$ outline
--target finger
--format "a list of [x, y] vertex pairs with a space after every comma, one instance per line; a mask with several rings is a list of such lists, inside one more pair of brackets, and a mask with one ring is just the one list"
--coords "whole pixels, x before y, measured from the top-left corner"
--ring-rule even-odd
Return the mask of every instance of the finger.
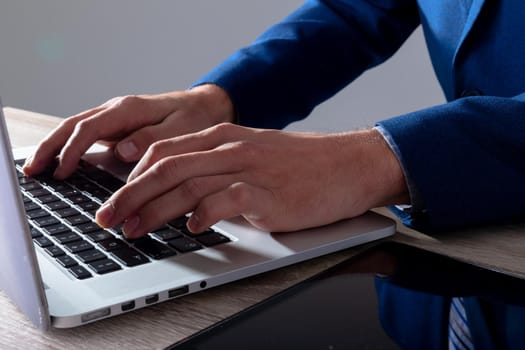
[[238, 181], [237, 175], [220, 175], [218, 176], [212, 176], [192, 178], [185, 181], [174, 189], [154, 199], [141, 208], [134, 214], [132, 218], [128, 218], [123, 225], [123, 231], [126, 237], [131, 239], [138, 238], [164, 225], [171, 220], [192, 211], [202, 198], [228, 187], [229, 185]]
[[58, 178], [65, 178], [70, 175], [75, 169], [81, 156], [98, 140], [119, 137], [144, 126], [158, 122], [159, 116], [152, 113], [148, 113], [147, 107], [144, 106], [144, 99], [137, 96], [126, 96], [126, 97], [115, 100], [110, 107], [102, 110], [95, 114], [76, 123], [70, 136], [63, 146], [59, 156], [59, 164], [55, 172], [54, 176]]
[[202, 131], [160, 141], [151, 145], [130, 174], [128, 180], [132, 180], [140, 175], [160, 160], [168, 156], [178, 155], [186, 153], [199, 152], [213, 149], [228, 142], [233, 141], [247, 139], [253, 139], [249, 134], [255, 132], [255, 129], [250, 129], [238, 126], [232, 124], [224, 123], [212, 127]]
[[172, 130], [163, 123], [161, 123], [141, 128], [119, 142], [118, 143], [115, 148], [115, 153], [118, 158], [126, 162], [132, 162], [137, 161], [143, 157], [149, 147], [154, 143], [174, 136], [174, 130]]
[[188, 222], [188, 227], [191, 232], [198, 233], [203, 231], [219, 221], [241, 215], [256, 227], [263, 229], [269, 229], [269, 220], [273, 206], [271, 192], [261, 187], [255, 186], [245, 182], [238, 182], [231, 185], [222, 191], [213, 194], [204, 198], [194, 210]]
[[35, 175], [45, 170], [55, 163], [55, 158], [59, 153], [61, 149], [67, 141], [73, 131], [74, 127], [77, 122], [93, 115], [100, 111], [103, 107], [96, 107], [98, 108], [91, 109], [70, 117], [64, 120], [49, 134], [39, 143], [34, 153], [26, 161], [23, 167], [23, 170], [26, 175]]
[[130, 217], [149, 202], [165, 193], [170, 191], [188, 179], [197, 177], [230, 174], [239, 172], [240, 168], [238, 156], [233, 152], [226, 150], [220, 151], [210, 151], [186, 154], [162, 159], [140, 176], [129, 182], [112, 196], [97, 213], [96, 218], [98, 223], [104, 227], [113, 227]]

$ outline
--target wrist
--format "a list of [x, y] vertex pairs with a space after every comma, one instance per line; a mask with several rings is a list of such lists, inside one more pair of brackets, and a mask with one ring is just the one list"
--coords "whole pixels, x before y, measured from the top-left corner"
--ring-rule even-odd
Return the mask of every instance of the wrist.
[[195, 97], [194, 101], [198, 104], [198, 108], [204, 108], [206, 114], [210, 119], [211, 125], [227, 122], [235, 122], [235, 110], [231, 99], [227, 92], [222, 88], [213, 84], [204, 84], [191, 88], [187, 93]]
[[350, 152], [350, 159], [356, 163], [352, 167], [358, 166], [360, 174], [358, 184], [361, 188], [361, 195], [365, 197], [368, 203], [367, 207], [371, 208], [391, 205], [410, 204], [410, 198], [404, 174], [400, 163], [397, 157], [381, 134], [374, 129], [359, 131], [347, 133], [349, 143], [348, 152]]
[[373, 129], [365, 131], [372, 141], [370, 144], [369, 150], [372, 156], [376, 160], [373, 167], [374, 169], [373, 173], [377, 175], [375, 186], [377, 190], [377, 206], [397, 205], [404, 204], [410, 204], [410, 199], [405, 177], [399, 160], [384, 138], [378, 130]]

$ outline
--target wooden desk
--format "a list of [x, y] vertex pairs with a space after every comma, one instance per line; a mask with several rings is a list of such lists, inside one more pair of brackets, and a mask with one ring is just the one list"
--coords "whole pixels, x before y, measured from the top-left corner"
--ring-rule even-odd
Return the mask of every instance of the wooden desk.
[[[172, 343], [251, 305], [283, 289], [339, 262], [364, 248], [357, 247], [274, 271], [149, 307], [73, 329], [54, 329], [47, 333], [42, 333], [35, 329], [11, 303], [4, 294], [0, 291], [0, 348], [49, 349], [99, 349], [114, 348], [137, 349], [161, 349]], [[498, 227], [458, 232], [436, 237], [430, 237], [403, 227], [399, 224], [397, 233], [392, 239], [453, 256], [494, 269], [525, 277], [525, 226]], [[34, 144], [44, 137], [61, 119], [30, 112], [9, 108], [4, 108], [12, 143], [15, 148]], [[381, 208], [376, 211], [393, 217], [387, 210]]]

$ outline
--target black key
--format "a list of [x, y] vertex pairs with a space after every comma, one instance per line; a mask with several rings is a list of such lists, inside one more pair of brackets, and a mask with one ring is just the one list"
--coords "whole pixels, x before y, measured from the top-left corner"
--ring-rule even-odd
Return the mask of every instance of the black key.
[[170, 223], [168, 224], [177, 229], [181, 229], [186, 228], [186, 224], [188, 219], [186, 216], [182, 216], [182, 217], [177, 218], [169, 222]]
[[61, 195], [66, 198], [77, 196], [81, 195], [81, 192], [75, 189], [68, 185], [66, 185], [61, 189], [57, 189], [56, 191]]
[[33, 241], [38, 245], [43, 248], [49, 247], [54, 245], [48, 238], [44, 236], [39, 236], [41, 237], [34, 238]]
[[101, 182], [101, 185], [105, 187], [107, 189], [113, 192], [114, 192], [121, 188], [125, 183], [119, 179], [115, 178], [116, 177], [111, 177]]
[[97, 210], [100, 206], [101, 205], [93, 201], [88, 201], [86, 202], [78, 203], [78, 206], [87, 211]]
[[71, 268], [68, 271], [74, 276], [78, 279], [84, 279], [92, 277], [92, 274], [88, 271], [82, 266], [78, 265]]
[[155, 231], [152, 235], [157, 238], [163, 241], [167, 241], [172, 239], [177, 238], [182, 236], [182, 233], [176, 229], [166, 228], [166, 229]]
[[78, 204], [84, 202], [90, 201], [91, 200], [87, 197], [81, 194], [79, 195], [75, 195], [67, 197], [67, 200], [74, 204]]
[[89, 191], [88, 192], [90, 195], [96, 198], [102, 202], [104, 202], [108, 200], [110, 198], [111, 194], [110, 192], [106, 190], [101, 188], [97, 188]]
[[30, 198], [25, 195], [23, 195], [23, 201], [24, 203], [28, 203], [32, 201]]
[[121, 269], [121, 267], [115, 262], [109, 259], [102, 259], [104, 260], [99, 260], [92, 263], [88, 265], [92, 270], [99, 274], [103, 274]]
[[65, 254], [64, 255], [57, 257], [56, 260], [59, 264], [66, 268], [69, 268], [78, 265], [78, 264], [75, 259]]
[[113, 234], [107, 231], [103, 230], [99, 230], [99, 231], [92, 232], [87, 234], [86, 237], [92, 241], [94, 242], [98, 242], [110, 239], [115, 237]]
[[18, 173], [18, 180], [20, 185], [23, 185], [35, 182], [35, 180], [33, 178], [25, 176], [23, 173], [19, 172]]
[[148, 256], [152, 258], [157, 260], [166, 258], [171, 256], [176, 255], [176, 252], [167, 245], [155, 240], [148, 237], [145, 237], [134, 242], [134, 246]]
[[42, 186], [36, 182], [27, 182], [29, 183], [21, 184], [21, 186], [24, 190], [29, 191], [40, 189], [42, 189]]
[[164, 226], [161, 226], [151, 231], [149, 231], [153, 233], [161, 231], [168, 229], [170, 229], [170, 227], [166, 225], [162, 225]]
[[77, 180], [72, 182], [72, 183], [75, 187], [81, 191], [89, 192], [91, 191], [99, 188], [97, 185], [90, 181], [85, 179], [79, 179]]
[[45, 250], [49, 255], [53, 257], [57, 257], [65, 254], [64, 251], [57, 246], [50, 246], [45, 249]]
[[110, 251], [127, 247], [127, 245], [121, 240], [116, 238], [112, 238], [110, 239], [98, 242], [99, 246], [100, 246], [106, 251]]
[[32, 238], [42, 237], [42, 233], [40, 231], [33, 227], [30, 227], [30, 231]]
[[42, 182], [45, 184], [49, 186], [54, 192], [58, 192], [62, 195], [68, 191], [74, 190], [71, 186], [59, 180], [53, 180], [55, 181], [50, 181]]
[[113, 231], [117, 234], [121, 236], [123, 236], [122, 224], [118, 225], [112, 228]]
[[64, 218], [77, 215], [80, 215], [80, 212], [77, 210], [71, 207], [65, 207], [67, 208], [60, 209], [55, 211], [55, 212], [59, 217]]
[[65, 218], [63, 219], [69, 224], [75, 226], [90, 222], [91, 222], [91, 219], [83, 215], [75, 215], [77, 216], [73, 216]]
[[33, 222], [34, 223], [39, 227], [44, 227], [54, 225], [60, 223], [57, 218], [50, 216], [46, 216], [48, 217], [43, 217], [34, 219]]
[[52, 203], [53, 202], [57, 202], [61, 200], [56, 196], [52, 194], [50, 194], [48, 195], [40, 196], [36, 198], [36, 201], [42, 204]]
[[181, 237], [168, 241], [168, 244], [172, 247], [181, 252], [186, 252], [198, 250], [202, 248], [202, 246], [198, 243], [186, 237]]
[[196, 239], [198, 241], [202, 244], [209, 247], [212, 246], [224, 243], [230, 242], [230, 239], [223, 235], [217, 232], [212, 232], [210, 233], [209, 233], [197, 236]]
[[64, 202], [59, 201], [57, 202], [48, 203], [44, 206], [48, 209], [52, 211], [56, 211], [62, 209], [71, 207], [68, 204]]
[[60, 180], [55, 179], [52, 177], [45, 177], [43, 178], [39, 178], [40, 183], [41, 183], [54, 189], [55, 185], [64, 183]]
[[115, 250], [110, 253], [118, 259], [123, 265], [130, 267], [140, 265], [149, 262], [149, 259], [134, 249], [126, 246], [126, 248]]
[[40, 206], [37, 204], [31, 201], [27, 201], [29, 202], [25, 202], [24, 205], [25, 211], [28, 212], [33, 210], [40, 209]]
[[105, 259], [108, 257], [107, 256], [98, 250], [94, 249], [90, 249], [79, 253], [76, 256], [84, 263], [90, 263], [94, 261], [99, 260]]
[[76, 228], [80, 233], [85, 234], [95, 231], [100, 230], [100, 226], [98, 226], [95, 222], [91, 221], [90, 222], [78, 225]]
[[39, 189], [35, 189], [28, 192], [32, 197], [39, 197], [46, 196], [51, 194], [47, 189], [41, 188]]
[[47, 226], [42, 229], [48, 234], [52, 236], [58, 234], [62, 233], [69, 232], [72, 230], [64, 224], [62, 223], [58, 223], [58, 224]]
[[53, 240], [54, 239], [61, 244], [65, 244], [73, 242], [80, 241], [81, 239], [81, 237], [75, 233], [73, 232], [69, 232], [67, 233], [63, 233], [53, 236]]
[[73, 242], [64, 245], [65, 248], [72, 253], [78, 253], [82, 251], [88, 250], [93, 248], [93, 246], [88, 242], [84, 240]]
[[50, 215], [46, 210], [39, 208], [41, 209], [35, 209], [27, 212], [26, 215], [29, 219], [35, 219], [43, 217], [50, 216]]

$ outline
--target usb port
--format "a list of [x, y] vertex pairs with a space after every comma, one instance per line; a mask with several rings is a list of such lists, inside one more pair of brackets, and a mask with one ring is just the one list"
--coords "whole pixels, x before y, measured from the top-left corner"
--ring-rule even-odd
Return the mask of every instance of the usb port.
[[154, 295], [147, 296], [145, 299], [145, 303], [148, 304], [150, 304], [158, 302], [159, 298], [158, 294], [154, 294]]
[[188, 293], [189, 289], [189, 287], [188, 286], [184, 286], [179, 288], [173, 289], [168, 291], [168, 296], [169, 298], [173, 298], [184, 294]]
[[121, 310], [123, 311], [127, 311], [131, 310], [135, 308], [135, 301], [130, 301], [121, 304]]

